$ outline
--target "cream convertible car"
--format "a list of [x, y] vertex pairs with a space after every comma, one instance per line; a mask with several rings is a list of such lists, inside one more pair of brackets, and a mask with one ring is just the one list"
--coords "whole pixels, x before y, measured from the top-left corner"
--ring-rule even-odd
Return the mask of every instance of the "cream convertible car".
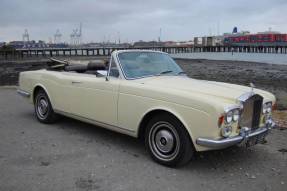
[[168, 54], [162, 52], [139, 50], [126, 50], [122, 51], [114, 51], [111, 56], [110, 62], [105, 65], [98, 61], [80, 65], [63, 62], [50, 64], [50, 68], [36, 71], [21, 72], [18, 93], [28, 98], [30, 102], [34, 104], [37, 118], [40, 122], [47, 123], [53, 122], [58, 114], [67, 116], [97, 125], [135, 137], [143, 138], [147, 149], [154, 160], [164, 165], [173, 166], [186, 163], [191, 159], [195, 151], [203, 151], [215, 149], [220, 149], [240, 144], [250, 146], [261, 142], [274, 125], [271, 116], [272, 108], [275, 103], [275, 97], [271, 93], [250, 87], [218, 82], [200, 80], [189, 78]]

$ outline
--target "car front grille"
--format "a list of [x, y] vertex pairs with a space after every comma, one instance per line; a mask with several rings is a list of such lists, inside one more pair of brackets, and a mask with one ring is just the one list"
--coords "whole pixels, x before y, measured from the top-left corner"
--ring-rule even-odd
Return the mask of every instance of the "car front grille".
[[260, 121], [260, 114], [261, 116], [262, 107], [263, 97], [257, 94], [253, 95], [246, 100], [242, 102], [243, 106], [243, 110], [241, 114], [241, 118], [239, 123], [240, 127], [247, 127], [253, 129], [255, 129], [259, 127]]

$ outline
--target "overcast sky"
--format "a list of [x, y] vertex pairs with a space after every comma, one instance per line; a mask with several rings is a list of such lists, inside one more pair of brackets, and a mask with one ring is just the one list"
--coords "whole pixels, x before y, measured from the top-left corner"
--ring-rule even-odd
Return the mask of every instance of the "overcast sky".
[[160, 28], [162, 28], [162, 40], [187, 40], [191, 39], [195, 36], [200, 36], [227, 32], [231, 32], [233, 27], [236, 26], [241, 30], [248, 30], [254, 33], [260, 31], [266, 31], [270, 27], [276, 31], [287, 33], [287, 0], [183, 0], [0, 0], [0, 42], [4, 41], [21, 40], [25, 29], [29, 29], [30, 39], [35, 40], [41, 39], [47, 41], [52, 38], [58, 28], [62, 34], [62, 40], [68, 42], [73, 29], [78, 28], [81, 21], [83, 24], [83, 38], [84, 42], [96, 42], [106, 40], [115, 41], [120, 35], [121, 41], [156, 40], [159, 35]]

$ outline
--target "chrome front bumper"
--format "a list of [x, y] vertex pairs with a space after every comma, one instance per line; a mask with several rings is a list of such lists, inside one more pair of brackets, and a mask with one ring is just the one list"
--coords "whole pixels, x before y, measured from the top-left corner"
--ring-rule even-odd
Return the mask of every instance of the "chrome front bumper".
[[29, 98], [30, 97], [30, 93], [27, 92], [19, 89], [17, 89], [17, 93], [22, 96], [25, 97]]
[[219, 149], [226, 148], [230, 146], [236, 145], [241, 143], [245, 143], [250, 139], [253, 137], [263, 135], [268, 133], [275, 125], [275, 123], [271, 120], [270, 120], [266, 123], [268, 124], [264, 127], [259, 128], [253, 131], [246, 127], [241, 129], [241, 130], [238, 136], [236, 136], [228, 138], [218, 139], [202, 138], [198, 138], [196, 141], [197, 144], [201, 146], [208, 147], [214, 149]]

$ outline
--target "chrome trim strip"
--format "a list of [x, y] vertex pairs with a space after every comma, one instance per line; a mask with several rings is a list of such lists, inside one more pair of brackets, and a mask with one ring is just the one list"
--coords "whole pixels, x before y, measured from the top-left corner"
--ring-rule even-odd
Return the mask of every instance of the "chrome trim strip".
[[79, 120], [85, 121], [91, 123], [95, 125], [109, 129], [115, 130], [117, 129], [122, 132], [127, 132], [129, 134], [133, 134], [137, 132], [133, 130], [131, 130], [117, 126], [112, 125], [102, 122], [97, 121], [89, 118], [84, 117], [74, 114], [62, 111], [55, 109], [54, 110], [56, 113], [64, 115], [70, 117], [75, 118]]
[[244, 102], [254, 95], [254, 92], [247, 92], [243, 94], [238, 97], [237, 100], [240, 102]]
[[224, 112], [227, 113], [232, 110], [239, 109], [239, 110], [243, 109], [243, 106], [241, 105], [232, 105], [224, 108]]
[[[199, 145], [216, 149], [226, 148], [227, 147], [238, 144], [251, 138], [258, 135], [266, 133], [270, 130], [270, 127], [267, 126], [259, 128], [252, 132], [247, 132], [241, 133], [237, 136], [232, 137], [228, 138], [220, 139], [200, 138], [197, 139], [196, 142]], [[249, 131], [249, 128], [246, 129]]]
[[268, 101], [263, 102], [262, 105], [266, 104], [271, 103], [272, 107], [273, 105], [272, 101], [266, 100]]
[[25, 97], [29, 98], [30, 97], [30, 93], [27, 92], [23, 90], [19, 89], [17, 89], [17, 93], [22, 96]]

